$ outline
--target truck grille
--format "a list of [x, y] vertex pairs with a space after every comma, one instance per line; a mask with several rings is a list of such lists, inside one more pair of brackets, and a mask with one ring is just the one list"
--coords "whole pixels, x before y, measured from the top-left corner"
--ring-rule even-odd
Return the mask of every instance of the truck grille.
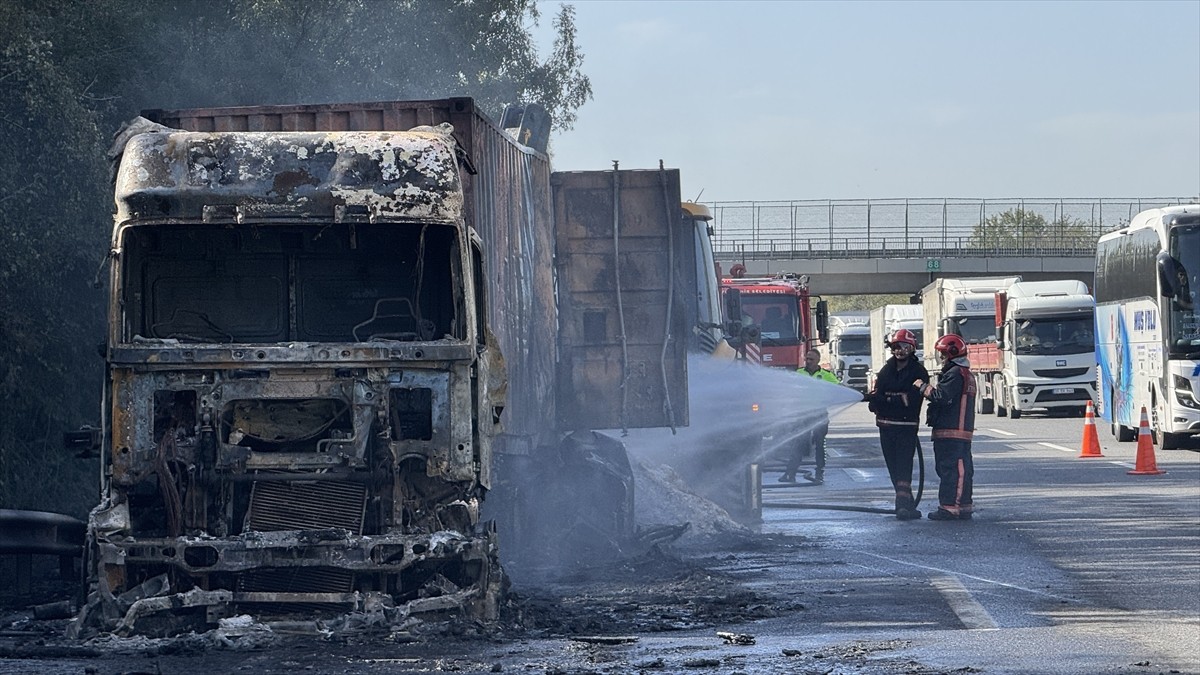
[[865, 376], [868, 371], [868, 366], [864, 364], [858, 364], [854, 365], [851, 365], [848, 369], [850, 375], [858, 377], [859, 376]]
[[1072, 378], [1081, 376], [1087, 373], [1089, 369], [1088, 367], [1082, 367], [1080, 368], [1071, 368], [1051, 369], [1033, 370], [1035, 376], [1047, 378]]
[[[341, 482], [290, 483], [285, 482], [256, 482], [253, 487], [247, 521], [247, 531], [277, 531], [343, 528], [355, 534], [362, 534], [366, 500], [366, 487], [360, 484]], [[289, 568], [264, 568], [249, 570], [238, 576], [238, 587], [241, 591], [275, 593], [347, 593], [353, 590], [354, 576], [350, 570], [332, 568], [293, 567]], [[266, 603], [259, 606], [259, 611], [320, 611], [331, 607], [320, 603], [289, 602], [285, 603]]]
[[325, 481], [313, 483], [261, 482], [254, 483], [247, 520], [247, 529], [254, 531], [275, 531], [344, 528], [355, 534], [362, 534], [366, 500], [366, 490], [364, 485], [353, 483]]
[[1055, 394], [1048, 390], [1040, 392], [1036, 398], [1036, 402], [1070, 402], [1074, 401], [1085, 402], [1092, 399], [1086, 387], [1075, 388], [1070, 394]]

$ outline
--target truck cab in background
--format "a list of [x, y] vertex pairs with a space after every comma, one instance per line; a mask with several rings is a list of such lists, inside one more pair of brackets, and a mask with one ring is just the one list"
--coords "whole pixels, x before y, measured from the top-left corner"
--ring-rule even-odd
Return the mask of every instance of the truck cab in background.
[[942, 371], [934, 345], [942, 335], [953, 334], [960, 336], [966, 343], [972, 370], [977, 379], [976, 412], [986, 414], [993, 413], [995, 395], [990, 386], [999, 370], [995, 312], [996, 294], [1022, 279], [1018, 276], [955, 279], [945, 278], [937, 279], [923, 288], [920, 293], [924, 319], [924, 364], [931, 375]]
[[1083, 282], [1075, 279], [1037, 282], [1017, 282], [995, 295], [999, 366], [996, 371], [978, 374], [991, 380], [987, 383], [995, 396], [994, 410], [998, 416], [1010, 415], [1014, 420], [1029, 410], [1065, 411], [1082, 416], [1088, 402], [1095, 400], [1094, 299]]
[[867, 390], [871, 367], [870, 331], [866, 314], [846, 314], [830, 315], [829, 340], [824, 348], [827, 353], [829, 369], [835, 374], [843, 385], [865, 393]]

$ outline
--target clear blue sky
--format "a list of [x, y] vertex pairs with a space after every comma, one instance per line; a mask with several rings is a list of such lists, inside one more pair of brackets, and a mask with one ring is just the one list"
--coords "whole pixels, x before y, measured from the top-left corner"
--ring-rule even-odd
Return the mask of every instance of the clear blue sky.
[[[1200, 0], [1107, 2], [790, 2], [578, 0], [575, 5], [579, 40], [595, 97], [581, 109], [574, 130], [552, 136], [553, 165], [560, 170], [602, 169], [618, 158], [623, 168], [654, 168], [660, 159], [681, 170], [685, 199], [703, 192], [702, 201], [923, 197], [1135, 197], [1200, 195]], [[540, 2], [543, 28], [548, 27], [561, 2]]]

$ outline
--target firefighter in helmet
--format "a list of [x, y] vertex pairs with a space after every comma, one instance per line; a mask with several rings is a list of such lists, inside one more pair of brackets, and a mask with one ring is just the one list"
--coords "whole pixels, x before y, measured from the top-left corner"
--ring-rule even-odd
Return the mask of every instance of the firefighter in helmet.
[[921, 397], [913, 388], [916, 381], [926, 382], [930, 379], [927, 370], [915, 357], [917, 342], [915, 334], [906, 329], [899, 329], [887, 341], [892, 355], [876, 375], [874, 387], [865, 395], [870, 411], [876, 415], [876, 423], [879, 430], [881, 448], [895, 492], [895, 516], [902, 521], [921, 518], [912, 490], [913, 463], [917, 445], [917, 435], [920, 418]]
[[935, 468], [940, 480], [938, 509], [929, 513], [928, 518], [932, 520], [970, 520], [973, 509], [973, 465], [971, 445], [974, 426], [976, 386], [966, 354], [966, 345], [960, 336], [950, 334], [940, 337], [934, 346], [943, 364], [936, 387], [923, 380], [914, 383], [923, 397], [929, 400], [928, 422], [931, 427], [935, 458]]

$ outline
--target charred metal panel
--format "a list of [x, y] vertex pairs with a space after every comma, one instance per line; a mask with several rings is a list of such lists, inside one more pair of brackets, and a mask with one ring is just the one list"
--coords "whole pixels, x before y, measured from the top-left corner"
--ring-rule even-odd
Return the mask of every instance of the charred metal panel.
[[[556, 312], [554, 301], [553, 230], [551, 216], [548, 157], [519, 144], [476, 108], [471, 98], [452, 98], [439, 100], [374, 102], [284, 106], [261, 106], [143, 111], [143, 116], [159, 124], [192, 131], [402, 131], [423, 125], [452, 124], [454, 138], [465, 154], [466, 168], [461, 178], [465, 196], [465, 223], [479, 234], [484, 247], [486, 286], [497, 299], [487, 303], [489, 327], [502, 352], [510, 384], [502, 418], [504, 434], [500, 440], [500, 451], [523, 453], [553, 441], [555, 412]], [[480, 465], [490, 465], [490, 450], [480, 447]]]
[[686, 354], [688, 326], [685, 307], [696, 287], [691, 231], [681, 219], [678, 170], [622, 171], [610, 172], [574, 172], [553, 174], [554, 203], [557, 238], [556, 266], [559, 284], [560, 352], [558, 418], [560, 427], [571, 430], [681, 426], [688, 425]]
[[461, 217], [462, 191], [451, 129], [446, 125], [403, 132], [255, 133], [210, 134], [161, 130], [133, 135], [125, 146], [116, 179], [117, 223], [143, 219], [184, 219], [209, 222], [271, 218], [334, 216], [358, 209], [371, 219], [415, 220], [453, 223]]
[[549, 170], [546, 158], [518, 145], [494, 125], [481, 123], [474, 128], [473, 159], [479, 171], [472, 196], [476, 228], [481, 238], [486, 259], [485, 274], [491, 299], [488, 305], [488, 323], [504, 357], [508, 378], [507, 398], [502, 418], [504, 433], [501, 439], [502, 452], [519, 453], [553, 442], [555, 435], [555, 363], [557, 358], [553, 228], [551, 224]]

